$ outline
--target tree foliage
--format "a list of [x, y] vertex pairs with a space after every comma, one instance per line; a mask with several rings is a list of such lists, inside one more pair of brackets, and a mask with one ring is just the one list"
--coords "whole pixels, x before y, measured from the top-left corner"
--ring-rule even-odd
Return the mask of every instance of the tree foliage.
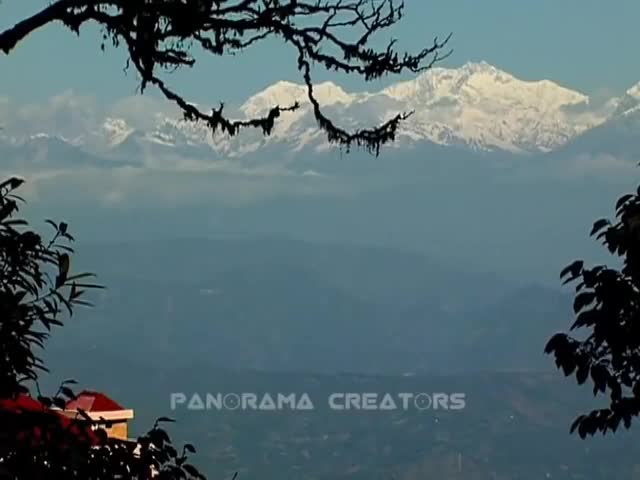
[[264, 40], [276, 39], [292, 48], [297, 60], [297, 67], [306, 85], [308, 98], [319, 127], [326, 132], [329, 141], [348, 148], [355, 144], [378, 154], [381, 145], [394, 139], [400, 122], [408, 117], [412, 112], [400, 113], [379, 126], [350, 132], [334, 124], [322, 111], [313, 89], [312, 66], [319, 65], [329, 70], [360, 75], [367, 81], [404, 71], [419, 72], [429, 68], [449, 54], [442, 52], [448, 40], [440, 41], [436, 37], [431, 45], [414, 54], [394, 51], [395, 40], [390, 41], [386, 47], [378, 50], [369, 46], [374, 35], [397, 23], [402, 18], [404, 5], [390, 0], [57, 0], [37, 13], [0, 33], [0, 50], [8, 54], [28, 35], [53, 22], [60, 22], [69, 29], [79, 34], [81, 26], [93, 22], [99, 25], [103, 32], [101, 48], [109, 41], [115, 46], [122, 45], [128, 50], [127, 66], [133, 65], [139, 75], [141, 92], [149, 85], [157, 87], [166, 98], [179, 106], [187, 120], [206, 123], [212, 132], [221, 131], [233, 136], [244, 127], [260, 128], [266, 134], [270, 133], [277, 118], [284, 112], [296, 109], [299, 105], [274, 106], [264, 117], [241, 120], [229, 119], [224, 112], [224, 104], [207, 112], [190, 103], [167, 83], [159, 72], [194, 66], [196, 62], [192, 52], [195, 47], [213, 56], [234, 55]]
[[615, 432], [622, 423], [628, 429], [634, 419], [640, 412], [640, 186], [636, 193], [623, 195], [615, 204], [616, 214], [615, 220], [601, 219], [594, 223], [591, 234], [599, 240], [613, 256], [622, 261], [622, 267], [618, 269], [602, 265], [587, 268], [582, 260], [575, 261], [564, 269], [561, 274], [566, 283], [575, 282], [574, 311], [577, 317], [570, 330], [576, 334], [559, 333], [552, 337], [546, 347], [545, 352], [555, 356], [556, 365], [568, 376], [574, 376], [579, 384], [592, 383], [594, 395], [603, 394], [608, 396], [608, 407], [579, 416], [572, 425], [571, 432], [577, 431], [582, 438], [597, 433]]
[[[76, 418], [64, 418], [53, 409], [63, 409], [66, 402], [75, 396], [71, 388], [73, 381], [64, 381], [55, 396], [47, 397], [38, 392], [38, 374], [47, 369], [39, 355], [54, 328], [63, 326], [62, 317], [72, 315], [76, 307], [90, 305], [85, 298], [85, 293], [100, 286], [89, 282], [94, 275], [86, 273], [74, 274], [71, 268], [72, 249], [70, 245], [73, 240], [66, 223], [47, 220], [53, 232], [47, 239], [30, 229], [27, 221], [17, 217], [22, 199], [14, 192], [24, 182], [16, 177], [0, 183], [0, 479], [146, 479], [153, 470], [160, 479], [194, 479], [203, 477], [188, 461], [188, 454], [195, 451], [191, 445], [186, 445], [179, 451], [173, 446], [167, 433], [159, 424], [170, 419], [160, 419], [149, 432], [134, 442], [124, 442], [110, 439], [86, 413], [80, 411]], [[29, 385], [35, 385], [37, 395], [31, 395]], [[18, 402], [26, 395], [31, 403]]]
[[15, 217], [21, 199], [13, 193], [22, 183], [22, 179], [12, 178], [0, 184], [0, 304], [2, 315], [0, 350], [4, 353], [0, 357], [0, 392], [3, 396], [24, 390], [23, 381], [37, 379], [38, 370], [46, 370], [36, 350], [43, 347], [52, 327], [63, 325], [59, 318], [64, 308], [71, 315], [74, 306], [88, 304], [82, 297], [87, 288], [99, 288], [87, 282], [92, 278], [91, 274], [70, 274], [70, 254], [74, 253], [68, 242], [73, 240], [64, 221], [58, 224], [48, 219], [55, 232], [46, 240], [34, 231], [26, 229], [27, 221]]

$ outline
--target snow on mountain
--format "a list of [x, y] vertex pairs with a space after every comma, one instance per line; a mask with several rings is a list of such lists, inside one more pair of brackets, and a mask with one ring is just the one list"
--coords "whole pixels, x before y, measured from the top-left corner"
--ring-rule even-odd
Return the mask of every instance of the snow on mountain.
[[[334, 84], [328, 82], [315, 86], [314, 91], [319, 101], [341, 125], [351, 128], [379, 123], [402, 111], [414, 111], [413, 115], [401, 125], [400, 139], [405, 142], [415, 143], [426, 141], [443, 145], [457, 145], [480, 150], [503, 150], [515, 152], [550, 151], [589, 129], [603, 122], [607, 117], [589, 110], [589, 97], [546, 80], [538, 81], [523, 81], [484, 62], [467, 64], [457, 69], [434, 68], [411, 80], [397, 83], [379, 92], [350, 94]], [[267, 144], [279, 143], [290, 152], [311, 146], [317, 150], [326, 148], [326, 140], [317, 131], [308, 102], [305, 86], [287, 82], [278, 82], [247, 100], [240, 108], [243, 115], [249, 117], [264, 114], [275, 105], [289, 106], [298, 101], [302, 105], [298, 111], [282, 115], [271, 138], [257, 138], [247, 142], [242, 134], [223, 150], [230, 154], [249, 144], [261, 149]]]
[[125, 120], [107, 117], [102, 126], [105, 140], [109, 146], [114, 146], [119, 144], [126, 140], [126, 139], [134, 130], [128, 126]]
[[[490, 150], [497, 149], [515, 151], [549, 151], [563, 144], [569, 139], [602, 122], [605, 119], [592, 114], [574, 113], [575, 107], [589, 107], [589, 97], [560, 86], [548, 80], [536, 81], [523, 81], [484, 62], [467, 64], [458, 69], [434, 68], [413, 80], [402, 82], [385, 89], [384, 93], [413, 107], [416, 112], [404, 127], [437, 143], [455, 142]], [[436, 131], [437, 137], [430, 135], [431, 131]]]
[[[269, 145], [279, 145], [288, 152], [296, 152], [310, 144], [322, 145], [326, 140], [318, 130], [313, 117], [306, 86], [284, 81], [280, 81], [247, 99], [239, 108], [239, 115], [244, 118], [254, 118], [264, 116], [275, 106], [288, 107], [298, 103], [300, 108], [292, 112], [285, 112], [278, 119], [269, 138], [265, 138], [260, 131], [246, 131], [234, 138], [227, 138], [219, 139], [215, 147], [219, 153], [233, 157], [237, 157], [252, 153]], [[326, 109], [344, 108], [355, 103], [363, 95], [346, 93], [342, 88], [331, 82], [324, 82], [314, 86], [314, 95], [322, 107]]]
[[[444, 145], [459, 145], [482, 150], [505, 150], [514, 152], [547, 151], [554, 149], [588, 129], [603, 122], [605, 117], [589, 109], [589, 98], [585, 95], [560, 86], [550, 81], [523, 81], [484, 62], [467, 64], [457, 69], [434, 68], [412, 80], [397, 83], [379, 92], [350, 94], [330, 82], [317, 85], [314, 90], [320, 103], [330, 110], [337, 122], [350, 128], [380, 123], [403, 111], [414, 111], [413, 115], [402, 124], [400, 135], [401, 141], [414, 143], [426, 141]], [[324, 138], [313, 135], [315, 126], [306, 98], [306, 87], [289, 82], [279, 82], [247, 100], [240, 109], [247, 117], [263, 114], [275, 105], [288, 106], [300, 100], [302, 109], [282, 116], [272, 138], [266, 139], [264, 143], [279, 142], [294, 150], [313, 144], [316, 150], [326, 147]]]
[[607, 104], [609, 111], [608, 120], [614, 119], [620, 116], [624, 116], [632, 113], [637, 110], [640, 105], [640, 82], [629, 88], [622, 96], [611, 98]]
[[15, 139], [0, 141], [0, 158], [2, 158], [2, 167], [15, 169], [32, 168], [43, 170], [59, 168], [76, 168], [83, 167], [106, 168], [128, 166], [136, 163], [130, 159], [124, 160], [108, 159], [85, 150], [75, 142], [58, 135], [51, 135], [43, 133], [37, 133], [19, 141]]
[[569, 153], [607, 156], [629, 160], [633, 166], [640, 160], [640, 82], [629, 89], [621, 96], [610, 100], [607, 104], [613, 107], [606, 121], [588, 130], [581, 135], [571, 140], [557, 150], [558, 154]]
[[[396, 148], [428, 142], [433, 144], [462, 146], [473, 150], [519, 152], [546, 152], [558, 149], [591, 129], [623, 114], [637, 109], [640, 104], [640, 82], [620, 97], [611, 99], [604, 107], [594, 107], [586, 95], [559, 85], [549, 80], [530, 81], [522, 80], [485, 62], [470, 62], [458, 68], [433, 68], [413, 79], [396, 83], [378, 92], [349, 93], [330, 81], [315, 85], [314, 93], [326, 114], [342, 127], [351, 128], [371, 126], [387, 120], [399, 112], [414, 111], [413, 115], [400, 125], [399, 141], [391, 146]], [[325, 135], [318, 130], [304, 85], [280, 81], [250, 97], [236, 109], [225, 109], [230, 118], [250, 118], [263, 115], [276, 105], [287, 107], [297, 102], [301, 105], [297, 111], [282, 113], [270, 137], [264, 137], [261, 131], [248, 129], [233, 138], [220, 134], [213, 136], [206, 126], [186, 121], [157, 112], [150, 112], [144, 126], [134, 125], [134, 120], [108, 114], [74, 134], [72, 143], [87, 151], [110, 155], [117, 158], [136, 157], [144, 164], [159, 159], [225, 159], [244, 158], [257, 151], [286, 160], [302, 150], [321, 151], [328, 148]], [[68, 127], [57, 131], [54, 123], [50, 135], [67, 134]], [[40, 132], [21, 132], [24, 138]]]
[[640, 101], [640, 82], [639, 82], [627, 90], [626, 93], [627, 95]]
[[[248, 117], [253, 117], [266, 114], [272, 108], [277, 105], [284, 107], [291, 106], [297, 102], [303, 105], [309, 104], [306, 86], [284, 81], [280, 81], [251, 97], [239, 109]], [[320, 84], [314, 85], [314, 96], [322, 106], [338, 104], [349, 104], [354, 101], [355, 97], [346, 93], [343, 89], [331, 82], [325, 82]]]
[[640, 82], [629, 88], [625, 93], [624, 100], [620, 101], [619, 109], [621, 114], [619, 115], [627, 117], [631, 115], [636, 116], [640, 113]]

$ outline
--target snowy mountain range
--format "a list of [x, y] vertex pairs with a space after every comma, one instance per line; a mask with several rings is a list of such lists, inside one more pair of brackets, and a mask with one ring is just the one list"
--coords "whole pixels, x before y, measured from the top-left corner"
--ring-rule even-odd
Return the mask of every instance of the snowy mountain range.
[[[349, 128], [375, 125], [402, 111], [415, 111], [402, 125], [399, 140], [389, 148], [418, 147], [423, 144], [463, 147], [470, 150], [510, 152], [515, 154], [544, 153], [571, 148], [574, 144], [588, 146], [601, 145], [611, 128], [637, 137], [640, 132], [640, 83], [628, 89], [623, 95], [598, 104], [588, 96], [548, 80], [532, 81], [521, 80], [484, 62], [466, 64], [459, 68], [434, 68], [410, 80], [397, 83], [377, 92], [347, 92], [337, 85], [327, 82], [315, 86], [315, 93], [329, 116], [342, 126]], [[59, 157], [79, 148], [92, 164], [103, 161], [143, 165], [153, 160], [155, 166], [180, 162], [185, 166], [205, 160], [228, 160], [254, 157], [256, 153], [283, 156], [294, 156], [303, 152], [321, 152], [329, 148], [324, 134], [317, 129], [303, 85], [281, 81], [252, 96], [228, 114], [238, 119], [260, 115], [276, 105], [287, 106], [299, 100], [301, 109], [281, 116], [271, 136], [265, 137], [258, 131], [246, 131], [232, 138], [219, 135], [213, 138], [205, 126], [182, 121], [176, 112], [136, 110], [135, 115], [93, 110], [88, 114], [73, 102], [61, 102], [44, 118], [6, 115], [0, 135], [0, 150], [5, 162], [27, 158], [35, 164], [52, 155]], [[596, 140], [590, 142], [589, 135], [595, 135]]]

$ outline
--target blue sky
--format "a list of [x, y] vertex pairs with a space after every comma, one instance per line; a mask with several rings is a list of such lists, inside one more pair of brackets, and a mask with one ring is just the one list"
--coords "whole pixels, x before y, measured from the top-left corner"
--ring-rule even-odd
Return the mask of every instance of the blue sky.
[[[636, 0], [463, 0], [406, 0], [406, 16], [392, 34], [400, 39], [400, 46], [416, 49], [437, 35], [444, 36], [452, 30], [454, 54], [444, 65], [456, 66], [471, 60], [484, 60], [521, 78], [528, 79], [550, 78], [564, 85], [589, 93], [622, 91], [640, 80], [640, 65], [636, 51], [640, 43], [640, 3]], [[8, 96], [16, 101], [39, 101], [69, 89], [82, 94], [93, 94], [108, 102], [134, 93], [136, 85], [133, 74], [123, 75], [124, 53], [112, 50], [104, 54], [99, 51], [99, 36], [94, 28], [85, 29], [79, 39], [59, 25], [53, 25], [33, 35], [9, 57], [0, 56], [0, 96]], [[238, 101], [280, 79], [299, 81], [293, 53], [275, 43], [267, 43], [233, 59], [201, 59], [195, 70], [174, 74], [170, 81], [192, 100], [213, 103], [223, 100]], [[0, 28], [5, 28], [46, 3], [42, 1], [4, 0], [0, 6]], [[365, 88], [358, 78], [338, 76], [334, 73], [317, 72], [317, 81], [334, 80], [348, 89]], [[398, 79], [393, 77], [381, 83], [388, 83]], [[370, 90], [381, 85], [371, 85]]]

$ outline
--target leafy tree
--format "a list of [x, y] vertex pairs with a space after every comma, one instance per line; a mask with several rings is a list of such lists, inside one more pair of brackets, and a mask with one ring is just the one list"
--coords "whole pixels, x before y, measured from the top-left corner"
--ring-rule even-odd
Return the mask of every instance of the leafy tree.
[[640, 186], [636, 193], [623, 195], [617, 202], [615, 222], [603, 218], [595, 222], [591, 232], [622, 264], [620, 269], [599, 265], [588, 269], [580, 259], [566, 267], [561, 274], [566, 283], [573, 282], [577, 283], [574, 304], [576, 318], [570, 331], [584, 332], [584, 335], [574, 336], [562, 332], [552, 336], [544, 351], [555, 356], [556, 365], [568, 376], [574, 375], [580, 385], [590, 380], [594, 395], [603, 394], [608, 396], [608, 407], [579, 416], [572, 425], [571, 432], [577, 431], [582, 438], [597, 433], [615, 432], [621, 423], [627, 428], [631, 427], [632, 420], [640, 411]]
[[[103, 430], [94, 430], [95, 423], [82, 411], [77, 418], [66, 419], [48, 407], [63, 408], [67, 400], [74, 397], [71, 380], [64, 382], [52, 398], [41, 395], [37, 386], [38, 373], [47, 369], [39, 355], [54, 328], [62, 326], [62, 315], [72, 315], [76, 306], [90, 305], [83, 297], [88, 290], [102, 287], [89, 282], [93, 274], [73, 274], [70, 267], [73, 250], [70, 246], [73, 238], [64, 222], [47, 221], [54, 231], [48, 240], [31, 229], [26, 221], [16, 217], [22, 199], [13, 193], [24, 182], [16, 177], [0, 183], [0, 479], [147, 479], [154, 470], [159, 478], [176, 479], [203, 478], [195, 468], [187, 462], [188, 454], [195, 451], [191, 445], [185, 445], [179, 453], [159, 423], [170, 419], [162, 418], [137, 443], [109, 440]], [[39, 403], [27, 397], [30, 383], [36, 385]]]
[[128, 50], [127, 68], [132, 64], [139, 75], [141, 93], [149, 85], [155, 86], [167, 99], [180, 106], [186, 120], [204, 122], [214, 132], [221, 131], [233, 136], [244, 127], [260, 128], [267, 135], [271, 132], [275, 121], [282, 113], [298, 108], [298, 104], [283, 106], [276, 105], [263, 117], [246, 120], [232, 120], [225, 116], [223, 104], [207, 113], [190, 103], [163, 80], [158, 71], [194, 66], [196, 62], [191, 50], [196, 47], [213, 56], [234, 55], [262, 41], [275, 38], [293, 49], [299, 70], [307, 88], [307, 94], [319, 127], [326, 132], [329, 141], [345, 147], [355, 144], [378, 154], [381, 145], [394, 139], [399, 123], [411, 114], [402, 112], [377, 127], [349, 132], [337, 126], [324, 115], [314, 94], [312, 79], [312, 65], [317, 64], [329, 70], [360, 75], [367, 81], [404, 71], [419, 72], [429, 68], [450, 53], [442, 53], [450, 36], [441, 42], [436, 37], [431, 45], [414, 54], [395, 52], [393, 39], [384, 49], [377, 50], [368, 46], [375, 34], [397, 23], [403, 15], [403, 3], [396, 5], [393, 0], [57, 0], [0, 34], [0, 51], [9, 54], [27, 36], [46, 25], [56, 22], [79, 34], [83, 25], [93, 22], [100, 26], [103, 34], [101, 48], [109, 41], [115, 46], [122, 45]]

